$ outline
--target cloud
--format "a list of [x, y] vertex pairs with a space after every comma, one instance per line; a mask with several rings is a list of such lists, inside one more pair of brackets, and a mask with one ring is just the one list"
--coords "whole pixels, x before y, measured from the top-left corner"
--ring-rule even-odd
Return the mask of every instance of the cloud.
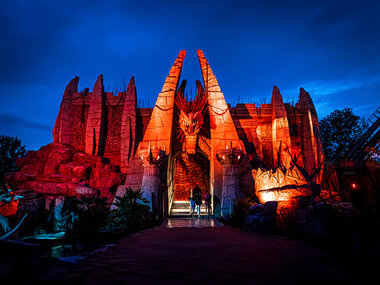
[[22, 129], [35, 130], [41, 132], [51, 132], [52, 130], [50, 125], [40, 123], [32, 121], [10, 114], [0, 114], [0, 130], [7, 130]]
[[[98, 74], [104, 74], [105, 86], [118, 86], [124, 77], [135, 76], [139, 100], [154, 103], [172, 64], [179, 51], [186, 48], [188, 54], [184, 63], [183, 78], [189, 79], [189, 89], [193, 88], [195, 79], [201, 79], [199, 67], [195, 53], [196, 49], [203, 49], [227, 99], [231, 103], [241, 98], [246, 102], [261, 102], [263, 97], [270, 98], [272, 86], [277, 84], [285, 98], [298, 98], [300, 85], [304, 87], [311, 95], [321, 116], [342, 106], [356, 107], [364, 116], [372, 107], [364, 108], [365, 104], [378, 105], [377, 93], [379, 82], [373, 78], [380, 75], [380, 23], [378, 19], [380, 1], [325, 0], [313, 1], [292, 0], [244, 1], [239, 0], [229, 1], [116, 1], [74, 1], [14, 0], [3, 3], [0, 15], [0, 77], [0, 128], [12, 131], [17, 131], [27, 134], [31, 140], [35, 140], [34, 132], [50, 134], [66, 84], [76, 75], [80, 76], [79, 90], [89, 86], [91, 91]], [[44, 141], [49, 141], [47, 134]]]

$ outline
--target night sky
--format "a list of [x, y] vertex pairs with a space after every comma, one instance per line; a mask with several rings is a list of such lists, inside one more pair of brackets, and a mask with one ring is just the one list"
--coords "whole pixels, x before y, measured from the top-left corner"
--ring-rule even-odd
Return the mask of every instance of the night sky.
[[1, 1], [0, 18], [0, 73], [0, 134], [20, 137], [27, 149], [35, 149], [52, 142], [52, 131], [66, 84], [76, 76], [80, 76], [79, 91], [86, 87], [92, 89], [99, 74], [103, 74], [106, 91], [121, 90], [124, 81], [128, 82], [131, 76], [135, 77], [140, 107], [152, 107], [171, 67], [180, 50], [186, 49], [187, 53], [181, 79], [188, 79], [188, 91], [195, 89], [195, 79], [202, 79], [196, 53], [197, 48], [203, 50], [228, 102], [234, 105], [239, 102], [257, 103], [269, 103], [273, 85], [278, 86], [286, 102], [297, 101], [301, 85], [312, 95], [320, 119], [337, 108], [354, 107], [354, 113], [367, 118], [380, 104], [380, 1], [236, 1], [103, 1]]

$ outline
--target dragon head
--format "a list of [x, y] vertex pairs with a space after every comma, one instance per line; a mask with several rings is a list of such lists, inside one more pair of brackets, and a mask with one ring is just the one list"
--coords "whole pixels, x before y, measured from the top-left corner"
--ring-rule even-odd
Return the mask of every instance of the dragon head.
[[195, 153], [195, 148], [197, 136], [198, 132], [201, 130], [203, 123], [203, 115], [207, 101], [207, 97], [201, 84], [197, 79], [196, 83], [197, 87], [197, 91], [195, 95], [193, 100], [185, 98], [184, 91], [186, 84], [186, 80], [183, 80], [179, 89], [176, 95], [175, 102], [180, 112], [179, 117], [179, 134], [178, 138], [186, 143], [186, 150], [190, 153]]
[[180, 116], [179, 121], [180, 127], [186, 136], [189, 135], [195, 135], [199, 132], [202, 127], [203, 123], [203, 119], [202, 115], [200, 111], [194, 113], [192, 112], [188, 113], [188, 114], [180, 110]]

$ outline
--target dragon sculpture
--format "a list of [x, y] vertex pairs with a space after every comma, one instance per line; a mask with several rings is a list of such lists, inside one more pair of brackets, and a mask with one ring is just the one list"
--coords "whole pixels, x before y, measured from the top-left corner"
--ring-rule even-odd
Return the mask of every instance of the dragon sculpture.
[[188, 97], [184, 95], [184, 91], [186, 86], [187, 81], [183, 80], [178, 90], [176, 95], [175, 100], [176, 105], [180, 112], [179, 119], [179, 132], [178, 139], [182, 142], [184, 142], [184, 150], [189, 154], [195, 154], [196, 150], [197, 138], [198, 134], [202, 127], [203, 123], [203, 115], [205, 111], [205, 107], [207, 103], [207, 97], [205, 93], [204, 89], [200, 81], [196, 80], [197, 91], [195, 94], [194, 99]]
[[4, 240], [11, 236], [12, 234], [16, 232], [26, 217], [27, 215], [26, 213], [23, 218], [22, 218], [15, 228], [11, 229], [9, 225], [9, 221], [7, 217], [16, 216], [19, 199], [23, 199], [23, 196], [17, 195], [12, 192], [7, 183], [5, 183], [5, 188], [0, 195], [0, 230], [4, 235], [0, 236], [0, 240]]

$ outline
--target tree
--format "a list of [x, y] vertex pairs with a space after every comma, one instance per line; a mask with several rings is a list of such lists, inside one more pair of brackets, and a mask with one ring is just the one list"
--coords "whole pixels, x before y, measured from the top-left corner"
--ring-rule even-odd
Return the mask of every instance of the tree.
[[335, 110], [320, 121], [320, 128], [322, 144], [324, 149], [326, 160], [331, 161], [337, 155], [347, 146], [354, 140], [358, 139], [362, 132], [365, 127], [364, 120], [358, 116], [354, 115], [351, 108], [345, 108], [342, 110]]
[[17, 171], [18, 169], [16, 165], [16, 159], [19, 157], [24, 156], [26, 151], [25, 146], [21, 146], [21, 141], [17, 137], [13, 137], [2, 135], [0, 137], [0, 182], [2, 182], [4, 174], [8, 172]]

